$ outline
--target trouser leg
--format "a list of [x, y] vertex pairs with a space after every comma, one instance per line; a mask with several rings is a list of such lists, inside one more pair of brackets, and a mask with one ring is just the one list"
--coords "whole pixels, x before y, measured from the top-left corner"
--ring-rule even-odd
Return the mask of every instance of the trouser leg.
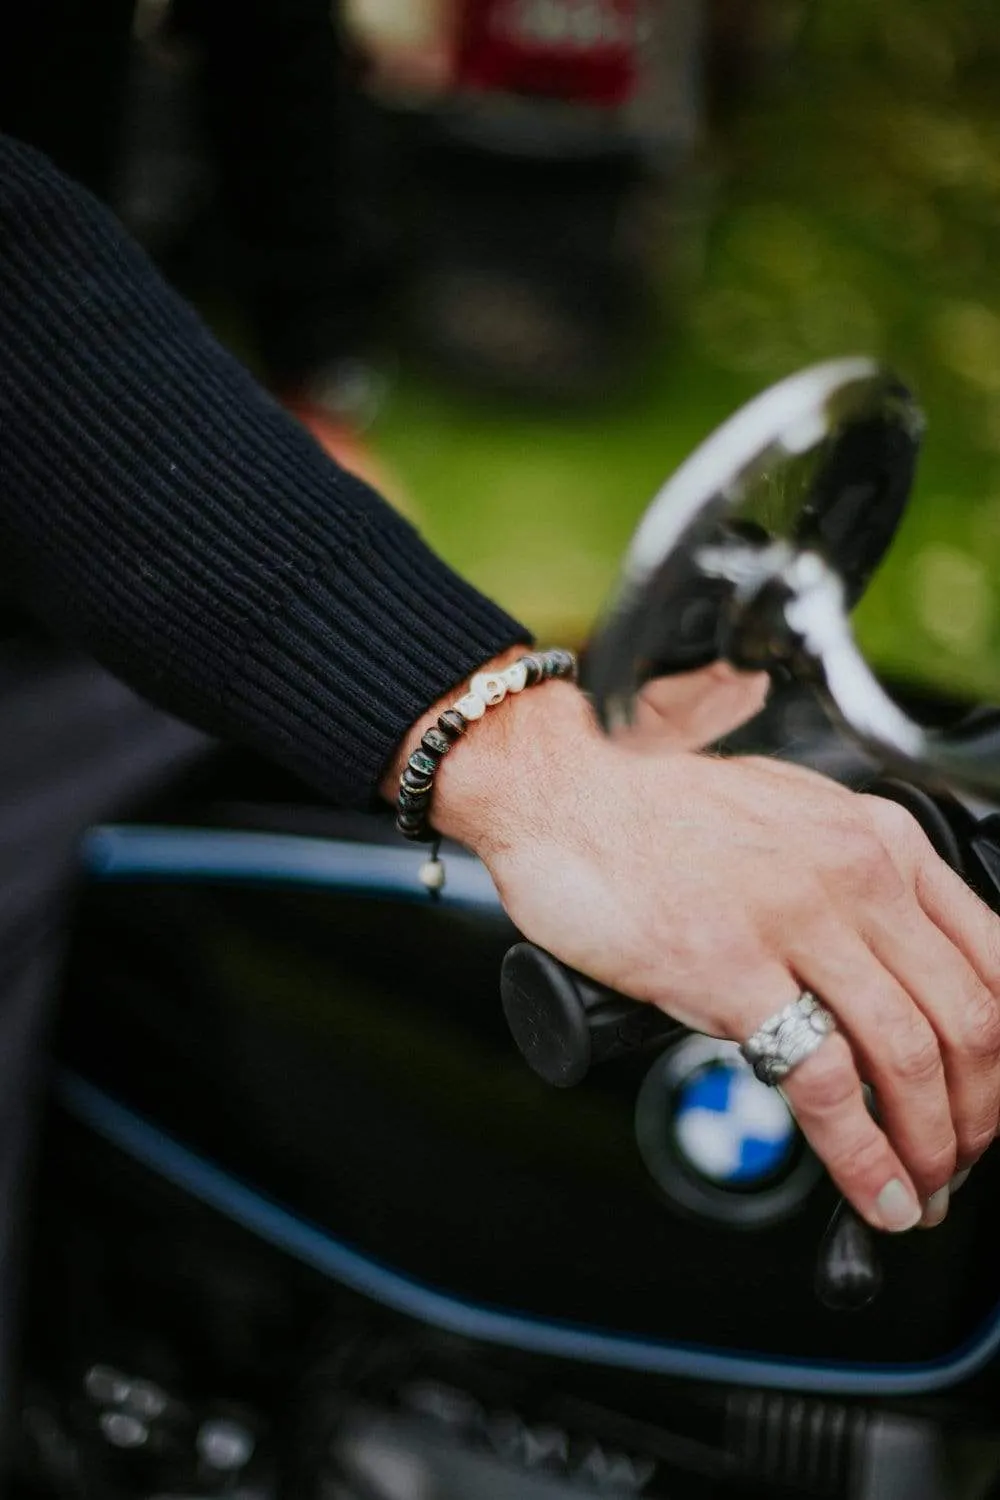
[[82, 834], [90, 824], [123, 811], [207, 752], [209, 742], [201, 735], [153, 709], [97, 667], [48, 645], [24, 641], [0, 651], [0, 1080], [0, 1417], [9, 1425], [12, 1403], [11, 1371], [17, 1319], [19, 1244], [40, 1104], [45, 1040], [67, 936], [77, 848]]

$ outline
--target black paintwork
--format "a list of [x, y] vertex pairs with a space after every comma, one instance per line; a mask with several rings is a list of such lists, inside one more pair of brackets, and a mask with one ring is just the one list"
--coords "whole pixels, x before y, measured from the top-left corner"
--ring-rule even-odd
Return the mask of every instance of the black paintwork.
[[[196, 1151], [343, 1240], [430, 1285], [488, 1304], [659, 1339], [817, 1361], [897, 1362], [939, 1359], [973, 1336], [1000, 1297], [994, 1253], [981, 1225], [998, 1176], [991, 1162], [977, 1170], [942, 1229], [884, 1244], [886, 1290], [874, 1306], [848, 1319], [820, 1308], [812, 1286], [815, 1253], [834, 1201], [824, 1183], [797, 1217], [774, 1228], [740, 1232], [683, 1217], [647, 1177], [634, 1143], [631, 1109], [648, 1058], [611, 1063], [571, 1094], [550, 1090], [523, 1067], [506, 1030], [497, 996], [500, 961], [514, 934], [505, 921], [437, 906], [357, 898], [314, 889], [141, 882], [90, 886], [83, 894], [58, 1048], [60, 1059]], [[273, 805], [226, 815], [259, 826], [336, 831], [337, 817], [301, 806], [286, 814]]]

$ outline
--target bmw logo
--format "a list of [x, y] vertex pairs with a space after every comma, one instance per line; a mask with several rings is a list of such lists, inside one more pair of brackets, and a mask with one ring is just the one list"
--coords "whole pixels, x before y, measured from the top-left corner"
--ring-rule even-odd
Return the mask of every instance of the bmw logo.
[[743, 1227], [759, 1226], [787, 1216], [802, 1202], [819, 1174], [818, 1164], [804, 1143], [781, 1093], [757, 1081], [735, 1044], [690, 1035], [659, 1056], [641, 1085], [636, 1107], [636, 1135], [642, 1158], [658, 1186], [679, 1206], [709, 1218]]
[[680, 1085], [673, 1106], [673, 1127], [678, 1148], [694, 1170], [709, 1180], [733, 1187], [751, 1187], [762, 1184], [784, 1169], [795, 1143], [795, 1126], [785, 1101], [776, 1091], [761, 1084], [748, 1069], [732, 1058], [720, 1057], [709, 1062]]

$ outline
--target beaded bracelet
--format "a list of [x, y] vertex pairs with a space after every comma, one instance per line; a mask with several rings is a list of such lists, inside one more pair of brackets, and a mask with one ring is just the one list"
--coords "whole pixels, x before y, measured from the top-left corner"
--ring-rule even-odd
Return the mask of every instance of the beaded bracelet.
[[431, 827], [429, 818], [435, 776], [441, 762], [454, 743], [464, 735], [470, 723], [483, 718], [488, 708], [498, 705], [509, 695], [550, 679], [575, 679], [577, 663], [574, 653], [563, 649], [551, 649], [543, 652], [527, 654], [500, 671], [476, 673], [470, 680], [467, 693], [440, 715], [435, 725], [426, 731], [402, 773], [396, 807], [396, 828], [410, 841], [432, 843], [431, 859], [420, 868], [420, 880], [433, 894], [441, 890], [445, 879], [444, 867], [438, 856], [440, 837]]

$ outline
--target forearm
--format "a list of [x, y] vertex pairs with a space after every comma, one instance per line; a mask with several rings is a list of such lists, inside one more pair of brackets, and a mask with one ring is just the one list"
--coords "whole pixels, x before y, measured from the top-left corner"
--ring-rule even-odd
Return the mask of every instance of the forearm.
[[217, 734], [239, 739], [280, 760], [341, 801], [364, 801], [373, 793], [392, 750], [425, 707], [494, 653], [527, 636], [525, 630], [451, 572], [369, 488], [340, 470], [220, 346], [103, 209], [31, 151], [0, 138], [0, 564], [7, 589], [49, 626], [80, 644], [152, 700]]

